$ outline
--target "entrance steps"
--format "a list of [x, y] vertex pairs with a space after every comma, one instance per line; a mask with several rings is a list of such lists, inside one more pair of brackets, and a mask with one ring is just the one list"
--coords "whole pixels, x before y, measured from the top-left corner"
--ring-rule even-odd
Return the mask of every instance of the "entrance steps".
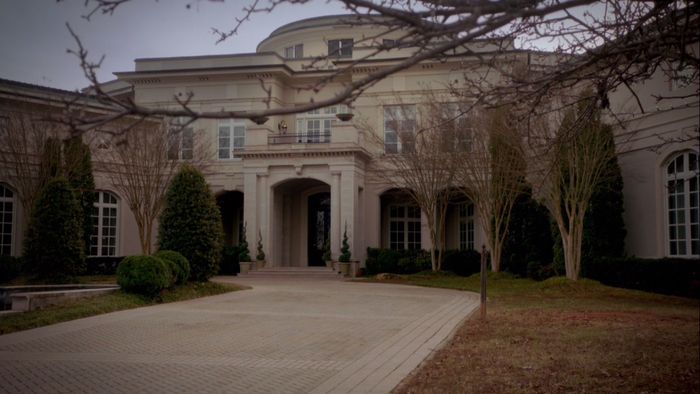
[[266, 267], [256, 270], [252, 270], [245, 274], [240, 274], [241, 277], [256, 278], [294, 277], [304, 278], [333, 279], [340, 279], [343, 277], [338, 272], [326, 267]]

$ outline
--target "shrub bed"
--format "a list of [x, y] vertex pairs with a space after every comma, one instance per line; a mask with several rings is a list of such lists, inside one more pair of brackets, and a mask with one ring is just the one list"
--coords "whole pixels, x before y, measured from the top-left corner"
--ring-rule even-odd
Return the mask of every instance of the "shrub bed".
[[480, 272], [481, 254], [474, 250], [448, 250], [444, 252], [444, 257], [442, 265], [442, 270], [452, 272], [457, 275], [465, 277]]
[[242, 250], [237, 246], [225, 246], [222, 250], [221, 258], [219, 267], [219, 274], [224, 275], [237, 275], [240, 271], [239, 258]]
[[119, 265], [117, 271], [117, 282], [125, 291], [149, 296], [155, 296], [162, 290], [172, 284], [172, 275], [168, 267], [166, 262], [159, 258], [151, 256], [130, 256], [123, 259]]
[[[376, 248], [367, 248], [366, 270], [368, 275], [375, 275], [379, 273], [411, 274], [432, 269], [430, 252], [423, 250], [396, 250]], [[442, 271], [450, 271], [461, 276], [467, 276], [480, 271], [480, 253], [473, 250], [445, 250], [442, 265]]]
[[181, 254], [175, 251], [165, 250], [160, 250], [153, 256], [163, 260], [167, 263], [171, 271], [173, 283], [179, 285], [186, 283], [189, 278], [190, 272], [190, 266], [188, 260]]
[[86, 257], [86, 275], [115, 275], [119, 264], [124, 258], [124, 256], [108, 256], [104, 257]]
[[603, 258], [593, 261], [587, 261], [582, 267], [582, 273], [584, 277], [597, 280], [606, 285], [640, 290], [671, 295], [700, 298], [700, 265], [697, 260], [691, 260], [675, 258], [652, 259], [630, 258]]
[[10, 281], [21, 275], [23, 267], [23, 261], [20, 257], [6, 256], [0, 256], [0, 282]]

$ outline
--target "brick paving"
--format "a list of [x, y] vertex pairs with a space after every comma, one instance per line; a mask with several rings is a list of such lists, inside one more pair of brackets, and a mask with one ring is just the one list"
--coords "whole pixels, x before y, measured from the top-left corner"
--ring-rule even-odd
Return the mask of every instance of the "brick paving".
[[0, 393], [309, 393], [388, 392], [449, 336], [460, 322], [479, 305], [477, 296], [471, 293], [387, 284], [364, 284], [318, 278], [297, 277], [263, 278], [221, 277], [217, 280], [250, 285], [253, 289], [200, 299], [118, 312], [0, 336]]

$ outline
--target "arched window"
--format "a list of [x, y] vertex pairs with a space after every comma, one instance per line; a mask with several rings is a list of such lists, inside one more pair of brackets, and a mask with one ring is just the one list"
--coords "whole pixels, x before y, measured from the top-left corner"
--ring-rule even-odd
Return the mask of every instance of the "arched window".
[[0, 183], [0, 256], [7, 256], [12, 255], [13, 249], [13, 236], [15, 212], [15, 197], [13, 192], [9, 187], [4, 184]]
[[93, 229], [90, 241], [90, 245], [89, 256], [115, 256], [117, 249], [118, 220], [118, 201], [116, 196], [109, 192], [101, 191], [96, 193], [96, 202], [94, 203], [92, 216], [93, 224]]
[[699, 255], [700, 246], [699, 237], [699, 177], [698, 154], [693, 152], [684, 152], [672, 158], [666, 167], [667, 218], [668, 252], [670, 256], [689, 257]]

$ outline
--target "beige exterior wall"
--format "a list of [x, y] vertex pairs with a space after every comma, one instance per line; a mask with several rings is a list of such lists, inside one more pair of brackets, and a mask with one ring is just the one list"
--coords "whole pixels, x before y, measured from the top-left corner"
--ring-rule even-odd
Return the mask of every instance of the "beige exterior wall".
[[[233, 191], [243, 193], [243, 214], [252, 256], [259, 233], [271, 266], [305, 266], [308, 262], [308, 197], [319, 192], [330, 192], [330, 238], [333, 258], [337, 258], [346, 224], [354, 259], [364, 262], [367, 247], [387, 247], [388, 213], [382, 210], [382, 194], [391, 187], [376, 181], [371, 177], [372, 166], [383, 151], [383, 109], [385, 105], [426, 102], [425, 91], [431, 91], [439, 96], [446, 84], [463, 78], [459, 65], [469, 59], [451, 58], [443, 62], [426, 63], [392, 75], [369, 88], [353, 105], [354, 118], [348, 122], [335, 121], [329, 143], [301, 143], [293, 137], [282, 144], [273, 144], [281, 121], [288, 123], [287, 137], [295, 135], [297, 121], [307, 114], [273, 116], [261, 126], [246, 120], [245, 148], [238, 158], [221, 160], [217, 159], [219, 120], [199, 120], [192, 125], [209, 149], [209, 161], [205, 174], [213, 192], [218, 195]], [[261, 82], [271, 90], [270, 104], [272, 108], [328, 98], [348, 83], [413, 52], [408, 48], [388, 52], [318, 93], [296, 88], [314, 82], [337, 67], [332, 61], [319, 64], [312, 70], [303, 69], [310, 56], [325, 55], [329, 39], [370, 37], [377, 34], [377, 29], [323, 25], [332, 19], [315, 18], [280, 28], [258, 46], [258, 53], [176, 58], [136, 59], [135, 71], [118, 73], [120, 92], [132, 85], [135, 99], [139, 104], [156, 107], [176, 107], [175, 97], [183, 99], [191, 95], [190, 107], [196, 110], [223, 111], [264, 109], [267, 95], [260, 87]], [[694, 129], [697, 136], [698, 97], [657, 109], [650, 95], [670, 86], [659, 77], [641, 86], [639, 91], [647, 113], [642, 115], [635, 108], [636, 100], [624, 91], [615, 92], [610, 97], [617, 114], [623, 114], [617, 133], [618, 148], [625, 185], [625, 217], [628, 233], [627, 252], [641, 257], [661, 257], [666, 255], [665, 214], [662, 168], [669, 155], [684, 150], [697, 151], [697, 140], [662, 143]], [[133, 216], [120, 198], [118, 255], [141, 253]], [[456, 209], [452, 208], [448, 221], [447, 247], [459, 247], [459, 222]], [[304, 59], [284, 59], [284, 48], [299, 43], [304, 43]], [[479, 250], [486, 240], [475, 212], [475, 249]], [[96, 174], [98, 188], [118, 194], [104, 175]], [[359, 43], [352, 53], [355, 59], [372, 50], [371, 43]], [[430, 248], [427, 222], [423, 216], [421, 231], [422, 248]], [[541, 62], [552, 61], [551, 57], [542, 57]], [[21, 237], [16, 237], [16, 246], [20, 245]]]

